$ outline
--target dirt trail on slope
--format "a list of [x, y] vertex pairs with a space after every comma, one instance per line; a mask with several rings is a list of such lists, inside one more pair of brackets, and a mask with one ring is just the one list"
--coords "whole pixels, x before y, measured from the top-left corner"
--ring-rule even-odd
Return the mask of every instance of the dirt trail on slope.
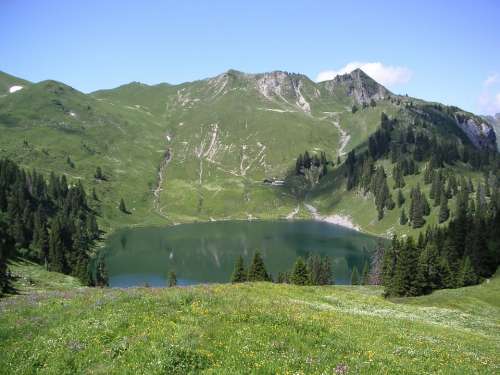
[[345, 155], [346, 153], [344, 150], [350, 140], [351, 136], [343, 129], [340, 126], [339, 122], [337, 121], [332, 121], [333, 125], [337, 128], [340, 133], [341, 136], [340, 141], [340, 146], [338, 151], [338, 155], [341, 156]]

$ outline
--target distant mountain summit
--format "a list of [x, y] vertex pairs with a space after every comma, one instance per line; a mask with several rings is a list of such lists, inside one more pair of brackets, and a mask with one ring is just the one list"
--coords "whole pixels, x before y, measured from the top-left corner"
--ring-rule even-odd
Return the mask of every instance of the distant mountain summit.
[[370, 77], [360, 69], [356, 69], [350, 73], [338, 75], [333, 79], [328, 81], [322, 81], [319, 85], [324, 87], [329, 92], [333, 94], [340, 89], [345, 91], [347, 95], [353, 97], [359, 104], [368, 103], [372, 100], [381, 100], [393, 94], [383, 86]]

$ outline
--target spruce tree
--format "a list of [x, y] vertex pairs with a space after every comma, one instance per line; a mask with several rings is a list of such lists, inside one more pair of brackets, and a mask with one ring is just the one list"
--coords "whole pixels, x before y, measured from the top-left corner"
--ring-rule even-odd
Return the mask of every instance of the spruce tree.
[[443, 190], [441, 194], [440, 204], [439, 215], [438, 219], [439, 223], [442, 223], [447, 221], [449, 217], [448, 199], [446, 194]]
[[96, 179], [100, 180], [104, 180], [104, 176], [102, 172], [102, 170], [100, 166], [99, 165], [96, 169], [94, 176]]
[[397, 261], [400, 253], [401, 245], [397, 237], [394, 234], [391, 245], [386, 249], [385, 248], [383, 253], [382, 268], [382, 276], [381, 274], [382, 283], [384, 286], [386, 296], [393, 295], [394, 279]]
[[60, 224], [59, 220], [55, 219], [52, 224], [49, 239], [49, 269], [52, 271], [64, 273], [65, 269], [64, 246], [61, 236], [63, 231], [62, 225]]
[[415, 189], [412, 193], [412, 197], [410, 211], [410, 217], [413, 228], [418, 228], [422, 227], [425, 223], [424, 217], [424, 203], [422, 199], [422, 195], [418, 189]]
[[423, 210], [423, 214], [424, 216], [428, 216], [430, 213], [431, 212], [429, 203], [424, 193], [421, 193], [421, 201]]
[[351, 285], [359, 285], [360, 283], [360, 277], [359, 272], [356, 266], [353, 266], [351, 276]]
[[441, 286], [441, 275], [438, 274], [439, 269], [438, 265], [439, 261], [439, 253], [437, 247], [433, 244], [431, 244], [426, 246], [420, 255], [418, 262], [416, 288], [417, 294], [427, 294]]
[[370, 270], [369, 265], [367, 261], [365, 261], [362, 272], [361, 284], [364, 285], [368, 285], [369, 283]]
[[433, 181], [434, 175], [434, 171], [430, 163], [427, 163], [426, 167], [424, 171], [424, 182], [425, 184], [429, 184]]
[[244, 261], [242, 256], [239, 256], [236, 261], [235, 263], [234, 270], [231, 277], [231, 282], [234, 283], [238, 283], [247, 281], [247, 272], [245, 268]]
[[290, 281], [290, 276], [288, 272], [278, 272], [277, 284], [278, 283], [289, 283]]
[[400, 221], [400, 225], [406, 225], [408, 221], [408, 217], [406, 215], [404, 207], [401, 212], [400, 218], [399, 223]]
[[99, 201], [99, 199], [95, 190], [95, 188], [93, 188], [92, 191], [92, 199], [95, 201]]
[[440, 256], [438, 263], [438, 269], [437, 273], [439, 274], [440, 282], [438, 289], [439, 288], [453, 288], [456, 286], [455, 281], [455, 279], [451, 271], [449, 263], [446, 257], [442, 256]]
[[119, 210], [124, 213], [129, 213], [127, 209], [124, 201], [122, 197], [119, 204]]
[[96, 286], [101, 287], [107, 287], [109, 284], [109, 279], [106, 265], [104, 259], [100, 257], [97, 263], [96, 269], [95, 284]]
[[415, 245], [412, 237], [408, 237], [405, 244], [400, 247], [400, 251], [397, 258], [394, 276], [392, 280], [391, 291], [393, 296], [413, 296], [418, 295], [418, 284], [416, 278], [419, 255], [418, 249]]
[[264, 262], [259, 251], [256, 251], [252, 260], [248, 273], [248, 278], [247, 276], [248, 281], [270, 281], [270, 277], [265, 267]]
[[321, 285], [322, 269], [322, 260], [320, 255], [316, 254], [310, 254], [306, 262], [307, 272], [309, 276], [309, 284], [314, 285]]
[[397, 206], [400, 207], [404, 204], [405, 200], [404, 196], [401, 189], [398, 190], [397, 201]]
[[328, 256], [324, 256], [326, 257], [322, 257], [321, 264], [321, 275], [319, 281], [319, 285], [329, 285], [334, 283], [334, 280], [332, 274], [332, 267], [330, 259]]
[[385, 243], [381, 240], [379, 240], [375, 249], [371, 256], [370, 264], [369, 283], [371, 285], [381, 285], [383, 282], [382, 278], [383, 276], [384, 256], [386, 251], [386, 247]]
[[294, 267], [291, 276], [291, 281], [293, 284], [300, 285], [307, 285], [309, 282], [309, 276], [307, 268], [305, 263], [302, 257], [298, 257], [294, 265]]
[[458, 286], [463, 287], [473, 285], [477, 283], [477, 276], [475, 272], [469, 257], [465, 257], [462, 262], [459, 272], [457, 276], [457, 282]]
[[172, 270], [169, 274], [168, 281], [168, 287], [173, 287], [177, 285], [177, 280], [176, 273], [173, 271]]
[[402, 188], [405, 186], [405, 182], [403, 177], [403, 173], [400, 165], [398, 164], [396, 164], [393, 169], [394, 188]]

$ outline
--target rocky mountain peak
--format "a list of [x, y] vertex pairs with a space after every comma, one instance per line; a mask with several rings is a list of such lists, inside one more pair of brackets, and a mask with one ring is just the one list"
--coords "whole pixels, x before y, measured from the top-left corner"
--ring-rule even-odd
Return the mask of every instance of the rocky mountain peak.
[[308, 98], [310, 96], [316, 97], [320, 95], [319, 92], [312, 81], [306, 75], [292, 73], [281, 71], [274, 71], [267, 73], [259, 74], [254, 76], [256, 87], [260, 94], [269, 99], [278, 99], [292, 105], [296, 106], [301, 110], [309, 113], [311, 110]]
[[391, 94], [391, 92], [374, 80], [359, 68], [349, 73], [338, 75], [333, 79], [329, 81], [322, 82], [325, 89], [332, 94], [340, 88], [346, 90], [348, 96], [353, 97], [358, 104], [369, 103], [372, 99], [379, 100]]

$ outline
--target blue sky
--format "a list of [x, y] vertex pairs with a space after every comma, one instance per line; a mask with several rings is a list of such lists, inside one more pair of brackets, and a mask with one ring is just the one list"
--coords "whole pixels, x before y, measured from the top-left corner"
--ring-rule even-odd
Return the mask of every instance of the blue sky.
[[84, 92], [113, 87], [130, 81], [178, 83], [213, 76], [232, 68], [248, 72], [263, 72], [277, 69], [307, 74], [311, 79], [324, 78], [360, 65], [396, 92], [455, 105], [479, 113], [500, 111], [500, 1], [316, 1], [142, 1], [0, 0], [0, 70], [34, 81], [51, 78], [64, 82]]

